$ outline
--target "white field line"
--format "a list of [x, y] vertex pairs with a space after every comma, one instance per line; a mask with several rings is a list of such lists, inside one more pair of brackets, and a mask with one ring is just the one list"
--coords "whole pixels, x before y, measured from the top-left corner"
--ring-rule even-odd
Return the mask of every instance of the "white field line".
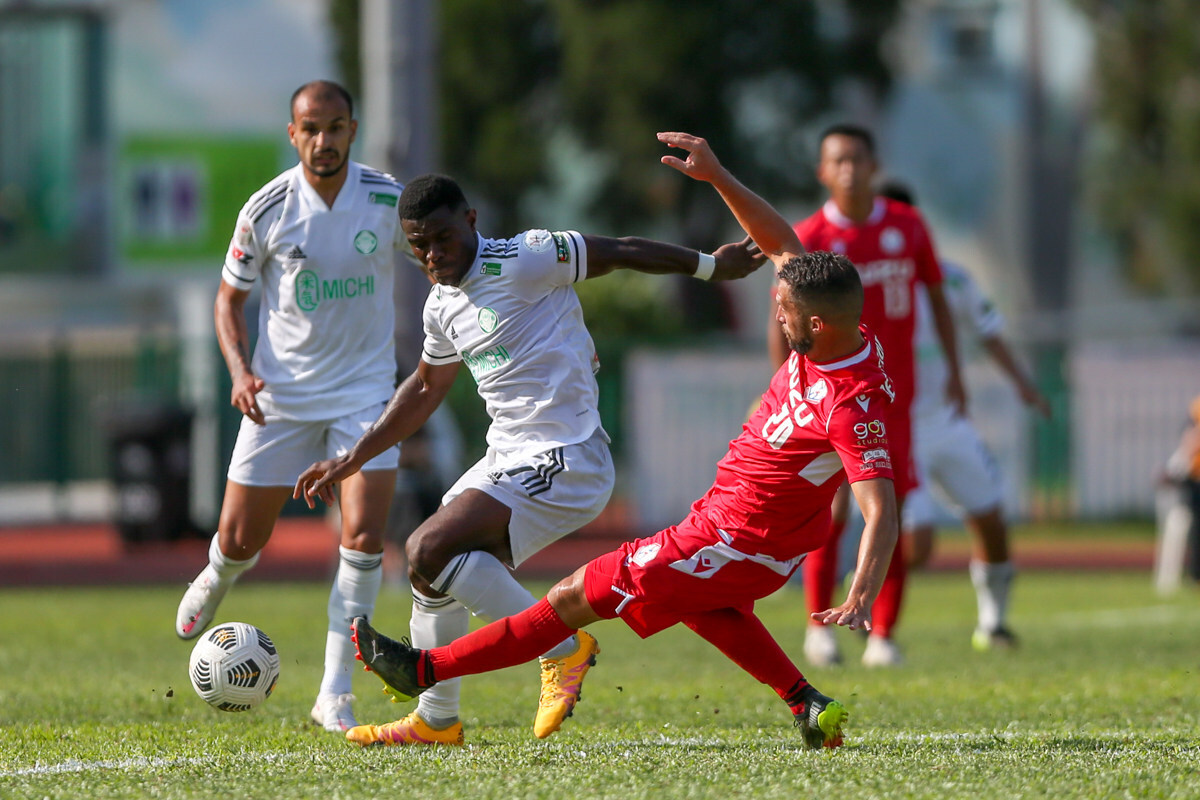
[[[1095, 731], [1049, 730], [998, 730], [963, 733], [947, 732], [921, 734], [909, 732], [883, 733], [853, 736], [850, 744], [955, 744], [970, 745], [994, 742], [998, 740], [1023, 742], [1040, 739], [1058, 739], [1083, 738], [1101, 741], [1125, 742], [1136, 737], [1136, 732], [1128, 730]], [[73, 759], [55, 764], [48, 764], [0, 772], [0, 778], [52, 775], [110, 770], [141, 770], [210, 763], [218, 760], [217, 756], [169, 759], [140, 757], [117, 760], [82, 761]], [[692, 747], [737, 746], [726, 739], [710, 737], [676, 737], [662, 735], [634, 740], [576, 745], [570, 747], [570, 758], [586, 757], [589, 753], [622, 752], [627, 755], [636, 749], [669, 746]], [[276, 762], [303, 757], [301, 753], [278, 751], [259, 753], [250, 752], [237, 754], [240, 762]], [[1157, 732], [1191, 737], [1194, 730]], [[780, 749], [795, 750], [795, 742], [779, 742]], [[465, 751], [469, 752], [476, 747], [468, 745]]]
[[[0, 778], [48, 775], [89, 772], [103, 770], [134, 770], [164, 768], [182, 765], [203, 764], [219, 760], [214, 755], [203, 757], [173, 758], [160, 758], [138, 757], [116, 760], [105, 760], [87, 761], [72, 759], [54, 764], [41, 765], [0, 772]], [[298, 753], [280, 752], [251, 753], [239, 754], [239, 759], [243, 761], [258, 761], [271, 762], [300, 757]]]

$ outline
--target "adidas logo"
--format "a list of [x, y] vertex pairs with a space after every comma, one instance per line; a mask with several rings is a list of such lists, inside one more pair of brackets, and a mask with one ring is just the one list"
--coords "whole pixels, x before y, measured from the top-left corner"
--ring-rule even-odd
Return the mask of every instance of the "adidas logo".
[[284, 255], [284, 259], [289, 260], [301, 260], [306, 259], [306, 255], [298, 245], [293, 245]]

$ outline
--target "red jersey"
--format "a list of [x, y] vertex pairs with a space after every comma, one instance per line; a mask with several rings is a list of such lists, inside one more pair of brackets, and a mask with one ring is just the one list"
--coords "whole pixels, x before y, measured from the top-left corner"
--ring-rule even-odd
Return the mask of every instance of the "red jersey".
[[717, 466], [717, 477], [709, 491], [691, 507], [693, 514], [728, 533], [727, 543], [742, 553], [786, 560], [820, 547], [830, 535], [830, 503], [844, 477], [851, 482], [874, 478], [893, 478], [885, 417], [892, 400], [892, 387], [883, 369], [877, 340], [864, 329], [865, 344], [855, 353], [832, 363], [816, 363], [794, 352], [775, 374], [759, 405]]
[[877, 335], [884, 349], [889, 376], [894, 384], [897, 409], [907, 414], [915, 391], [914, 335], [915, 331], [915, 283], [940, 284], [943, 276], [929, 234], [920, 213], [909, 205], [877, 196], [872, 212], [866, 221], [857, 223], [842, 214], [832, 200], [827, 201], [821, 210], [793, 227], [806, 250], [827, 250], [846, 256], [858, 269], [864, 288], [863, 323]]

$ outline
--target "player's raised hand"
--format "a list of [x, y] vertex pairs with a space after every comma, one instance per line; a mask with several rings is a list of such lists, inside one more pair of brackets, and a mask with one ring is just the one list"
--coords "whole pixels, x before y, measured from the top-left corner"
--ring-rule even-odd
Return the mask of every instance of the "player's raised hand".
[[658, 140], [671, 147], [680, 148], [689, 152], [685, 160], [672, 155], [666, 155], [661, 158], [662, 163], [675, 169], [696, 180], [711, 182], [720, 174], [723, 168], [717, 157], [705, 139], [684, 132], [661, 132], [656, 135]]
[[333, 505], [335, 498], [333, 486], [358, 471], [357, 467], [351, 465], [342, 458], [321, 460], [313, 464], [302, 473], [297, 480], [293, 493], [293, 499], [303, 499], [311, 510], [316, 507], [314, 498], [318, 497], [328, 505]]
[[713, 252], [716, 264], [711, 280], [732, 280], [744, 277], [752, 273], [767, 262], [767, 258], [751, 238], [747, 237], [739, 242], [722, 245]]

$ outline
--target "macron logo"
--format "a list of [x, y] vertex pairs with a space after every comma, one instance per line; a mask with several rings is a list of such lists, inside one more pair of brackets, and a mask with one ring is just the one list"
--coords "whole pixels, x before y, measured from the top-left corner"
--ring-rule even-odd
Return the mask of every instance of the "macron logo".
[[865, 395], [859, 395], [856, 399], [856, 401], [864, 413], [867, 412], [869, 405], [869, 398]]

